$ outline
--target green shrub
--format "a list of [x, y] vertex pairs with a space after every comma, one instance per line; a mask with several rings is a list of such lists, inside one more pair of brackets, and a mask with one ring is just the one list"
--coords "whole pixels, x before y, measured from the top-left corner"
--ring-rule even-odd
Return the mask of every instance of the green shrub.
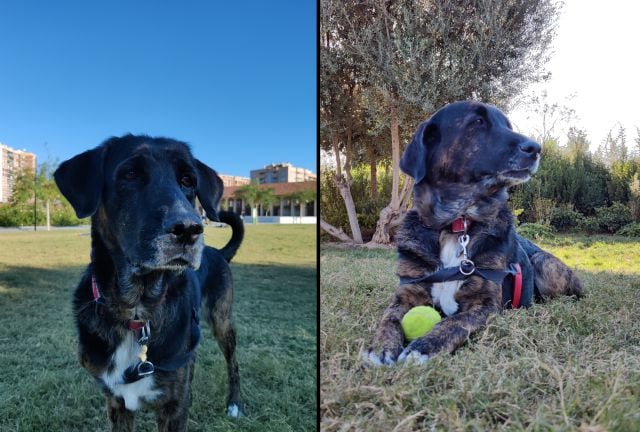
[[0, 226], [7, 227], [18, 227], [22, 225], [21, 220], [22, 220], [20, 212], [16, 207], [12, 207], [8, 205], [2, 205], [0, 208]]
[[[4, 205], [0, 206], [0, 226], [5, 227], [9, 227], [32, 226], [34, 214], [33, 209], [33, 205], [28, 203], [21, 203], [16, 205]], [[79, 220], [70, 205], [51, 205], [50, 210], [50, 217], [51, 225], [56, 226], [76, 226], [85, 223], [89, 223], [88, 219]], [[46, 207], [39, 202], [37, 210], [37, 223], [40, 227], [46, 224]]]
[[[390, 202], [392, 177], [390, 173], [387, 173], [382, 165], [378, 168], [377, 184], [378, 194], [377, 199], [371, 199], [370, 178], [370, 167], [366, 165], [360, 165], [352, 168], [351, 192], [355, 205], [361, 232], [365, 241], [369, 239], [375, 231], [380, 212]], [[320, 207], [322, 218], [333, 226], [341, 228], [350, 236], [351, 230], [343, 199], [334, 183], [335, 172], [331, 170], [321, 170], [320, 179], [321, 184]], [[321, 230], [321, 240], [331, 238]]]
[[594, 217], [584, 217], [580, 223], [579, 228], [580, 230], [585, 232], [589, 234], [594, 234], [600, 232], [600, 226], [598, 220]]
[[584, 217], [582, 214], [574, 210], [573, 205], [569, 204], [561, 205], [554, 208], [551, 213], [551, 225], [558, 231], [562, 232], [575, 231], [579, 230]]
[[89, 224], [89, 219], [81, 219], [83, 220], [77, 218], [74, 211], [69, 207], [65, 206], [54, 210], [51, 213], [51, 225], [56, 226], [76, 226], [85, 223]]
[[[11, 227], [28, 226], [32, 226], [34, 222], [34, 211], [32, 203], [21, 203], [13, 205], [5, 205], [0, 208], [0, 226]], [[43, 208], [39, 204], [36, 212], [38, 225], [43, 225], [46, 221], [46, 216]]]
[[524, 223], [517, 227], [517, 232], [521, 235], [532, 240], [550, 239], [554, 237], [554, 228], [549, 225], [534, 223]]
[[[320, 196], [320, 209], [322, 217], [325, 221], [339, 228], [342, 228], [345, 232], [350, 233], [349, 225], [346, 210], [341, 196], [338, 189], [335, 185], [333, 179], [334, 171], [321, 171], [320, 180], [321, 191]], [[329, 235], [321, 231], [322, 237], [330, 238]]]
[[630, 208], [627, 206], [619, 202], [614, 202], [610, 207], [599, 207], [595, 209], [596, 218], [601, 229], [612, 234], [619, 230], [619, 229], [633, 221]]
[[640, 222], [635, 222], [626, 225], [620, 229], [617, 233], [619, 235], [630, 237], [640, 237]]
[[520, 208], [516, 208], [518, 209], [513, 209], [512, 212], [514, 217], [514, 221], [516, 225], [520, 225], [519, 215], [520, 217], [524, 211], [524, 209]]

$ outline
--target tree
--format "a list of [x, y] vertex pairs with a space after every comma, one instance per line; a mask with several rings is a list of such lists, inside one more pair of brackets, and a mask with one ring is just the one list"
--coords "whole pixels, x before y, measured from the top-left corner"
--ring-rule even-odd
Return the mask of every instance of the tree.
[[640, 220], [640, 173], [636, 172], [631, 180], [629, 187], [630, 191], [630, 195], [629, 206], [631, 210], [632, 216], [636, 221]]
[[285, 196], [285, 198], [289, 199], [292, 204], [295, 203], [299, 206], [300, 212], [300, 217], [304, 216], [303, 213], [303, 206], [308, 203], [316, 200], [316, 190], [312, 189], [303, 190], [291, 193]]
[[[331, 153], [335, 156], [336, 168], [333, 178], [333, 182], [337, 188], [344, 203], [351, 230], [351, 237], [338, 228], [321, 219], [321, 226], [328, 232], [344, 241], [363, 243], [357, 217], [355, 205], [351, 192], [351, 160], [353, 153], [353, 144], [355, 121], [358, 116], [359, 109], [355, 98], [359, 84], [354, 77], [357, 67], [340, 46], [340, 28], [336, 13], [338, 4], [332, 1], [322, 1], [321, 7], [320, 56], [321, 65], [320, 72], [320, 126], [321, 132], [320, 147]], [[341, 159], [341, 153], [346, 157]]]
[[[36, 223], [40, 225], [45, 224], [45, 204], [49, 203], [51, 208], [51, 221], [53, 225], [77, 225], [81, 223], [69, 203], [59, 191], [52, 176], [57, 164], [49, 162], [44, 162], [38, 166], [37, 176], [31, 169], [24, 170], [16, 174], [13, 185], [9, 203], [0, 209], [0, 225], [32, 225], [36, 216]], [[34, 205], [36, 209], [34, 216]]]
[[236, 197], [247, 201], [252, 209], [252, 218], [254, 225], [258, 222], [257, 218], [253, 216], [254, 212], [258, 215], [258, 207], [265, 205], [269, 205], [275, 201], [275, 197], [271, 188], [263, 187], [256, 180], [249, 184], [241, 186], [235, 193]]
[[[530, 95], [526, 98], [524, 103], [529, 113], [528, 119], [535, 118], [537, 125], [533, 131], [533, 137], [544, 145], [548, 142], [553, 141], [558, 141], [562, 132], [563, 127], [572, 124], [576, 118], [576, 114], [574, 109], [563, 103], [549, 101], [546, 89], [538, 94], [534, 94]], [[568, 135], [579, 133], [578, 131], [569, 127]], [[567, 104], [574, 96], [574, 95], [570, 95], [564, 100]]]
[[[388, 206], [381, 211], [373, 242], [389, 243], [391, 228], [398, 223], [409, 200], [410, 181], [401, 182], [399, 166], [402, 136], [412, 133], [419, 118], [424, 118], [446, 103], [461, 99], [476, 98], [503, 106], [528, 83], [544, 79], [542, 65], [547, 61], [546, 50], [552, 38], [557, 6], [551, 1], [502, 0], [488, 3], [480, 2], [392, 0], [327, 0], [322, 2], [321, 43], [321, 110], [336, 101], [339, 92], [343, 107], [360, 99], [359, 103], [376, 124], [388, 127], [391, 144], [392, 195]], [[352, 85], [350, 92], [340, 91], [340, 86], [331, 84], [347, 82], [331, 78], [331, 73], [339, 70], [334, 63], [323, 61], [322, 46], [325, 52], [349, 65], [354, 65], [346, 75]], [[321, 128], [321, 137], [338, 141], [335, 129]], [[343, 120], [350, 117], [337, 115]]]
[[597, 157], [608, 167], [612, 167], [617, 162], [627, 162], [629, 153], [626, 143], [626, 130], [619, 122], [617, 125], [617, 131], [614, 132], [615, 126], [609, 130], [607, 135], [598, 148], [596, 152]]

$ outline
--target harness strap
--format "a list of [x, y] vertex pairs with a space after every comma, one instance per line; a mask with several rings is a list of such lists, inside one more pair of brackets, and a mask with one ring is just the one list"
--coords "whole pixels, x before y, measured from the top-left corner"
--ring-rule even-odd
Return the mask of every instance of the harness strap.
[[[519, 263], [513, 263], [508, 266], [506, 270], [499, 270], [476, 268], [472, 274], [476, 275], [500, 285], [502, 285], [506, 276], [511, 275], [514, 277], [512, 308], [515, 309], [519, 307], [522, 294], [522, 271]], [[463, 280], [467, 279], [471, 274], [463, 274], [460, 267], [448, 267], [436, 271], [418, 278], [414, 278], [400, 277], [400, 284], [406, 284], [435, 283]]]
[[123, 381], [127, 384], [135, 382], [147, 376], [152, 374], [156, 371], [167, 372], [172, 372], [184, 366], [187, 362], [191, 360], [194, 355], [200, 340], [200, 333], [197, 310], [194, 306], [192, 309], [191, 332], [191, 342], [188, 350], [178, 355], [174, 355], [165, 360], [162, 359], [155, 361], [148, 367], [149, 362], [139, 362], [126, 369], [123, 375]]
[[[193, 356], [200, 340], [200, 335], [198, 313], [197, 309], [193, 306], [192, 310], [191, 331], [191, 343], [188, 350], [181, 354], [172, 356], [165, 360], [161, 360], [156, 363], [152, 363], [146, 359], [146, 353], [150, 330], [148, 321], [140, 320], [137, 316], [127, 322], [128, 328], [136, 334], [140, 332], [138, 343], [144, 348], [144, 355], [136, 364], [132, 365], [126, 369], [123, 375], [123, 380], [125, 384], [133, 383], [147, 376], [152, 374], [157, 370], [164, 372], [173, 372], [186, 364]], [[96, 305], [96, 310], [100, 315], [104, 315], [104, 309], [105, 301], [101, 294], [94, 274], [92, 272], [91, 277], [91, 283], [93, 299]], [[164, 302], [164, 295], [161, 301]]]
[[91, 277], [92, 292], [95, 305], [96, 311], [99, 315], [104, 315], [104, 308], [105, 302], [99, 290], [96, 280], [95, 276], [92, 272]]
[[519, 263], [515, 263], [511, 265], [516, 269], [516, 273], [514, 276], [514, 286], [513, 295], [512, 308], [515, 309], [520, 306], [520, 302], [522, 291], [522, 271]]
[[[428, 283], [438, 283], [450, 281], [465, 280], [469, 275], [462, 274], [460, 267], [447, 267], [425, 275], [418, 278], [414, 278], [400, 277], [400, 284], [417, 284], [425, 282]], [[518, 272], [514, 264], [509, 264], [506, 270], [496, 270], [476, 267], [474, 272], [471, 274], [481, 276], [484, 279], [501, 285], [505, 277], [509, 275], [516, 275]]]

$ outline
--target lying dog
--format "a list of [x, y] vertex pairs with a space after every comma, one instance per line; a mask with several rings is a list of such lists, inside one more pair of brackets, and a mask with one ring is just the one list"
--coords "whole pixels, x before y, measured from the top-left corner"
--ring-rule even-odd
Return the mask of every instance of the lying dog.
[[[95, 149], [84, 152], [61, 164], [54, 176], [59, 189], [71, 204], [80, 218], [91, 216], [91, 261], [75, 292], [73, 303], [78, 333], [80, 362], [101, 386], [106, 396], [108, 415], [113, 431], [131, 431], [134, 425], [134, 412], [144, 403], [155, 407], [159, 431], [186, 431], [196, 350], [200, 335], [199, 328], [200, 304], [227, 361], [229, 381], [227, 414], [237, 417], [241, 411], [238, 368], [235, 356], [235, 332], [232, 322], [232, 280], [228, 262], [236, 254], [243, 237], [243, 223], [234, 213], [217, 210], [224, 186], [216, 172], [193, 157], [186, 144], [170, 139], [128, 135], [120, 138], [111, 138]], [[220, 251], [204, 245], [202, 222], [194, 207], [197, 196], [209, 219], [228, 223], [233, 229], [231, 240]]]
[[[408, 212], [396, 237], [399, 256], [397, 270], [400, 283], [390, 304], [385, 311], [370, 348], [363, 353], [365, 361], [377, 365], [388, 365], [409, 360], [421, 363], [440, 352], [452, 352], [466, 341], [470, 335], [485, 324], [489, 315], [509, 307], [528, 306], [534, 298], [545, 299], [564, 294], [580, 297], [582, 293], [581, 282], [569, 268], [553, 256], [516, 234], [512, 214], [507, 204], [507, 188], [527, 181], [538, 169], [541, 149], [538, 144], [513, 131], [507, 118], [496, 107], [476, 102], [464, 101], [447, 105], [419, 126], [411, 143], [407, 146], [401, 161], [401, 169], [414, 179], [414, 208]], [[409, 309], [419, 305], [434, 306], [445, 317], [431, 332], [413, 341], [403, 350], [404, 339], [400, 321]]]

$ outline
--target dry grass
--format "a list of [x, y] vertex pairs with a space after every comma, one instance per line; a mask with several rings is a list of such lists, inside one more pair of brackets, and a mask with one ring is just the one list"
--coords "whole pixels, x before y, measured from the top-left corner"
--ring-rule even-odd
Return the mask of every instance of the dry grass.
[[[241, 376], [241, 392], [247, 407], [247, 417], [232, 420], [224, 415], [227, 381], [224, 359], [205, 324], [193, 383], [193, 403], [190, 410], [189, 431], [297, 431], [316, 430], [316, 410], [316, 267], [315, 226], [246, 226], [245, 242], [231, 264], [235, 282], [234, 311], [238, 340], [237, 353]], [[107, 431], [107, 421], [103, 397], [97, 385], [78, 363], [76, 334], [70, 305], [72, 293], [89, 258], [90, 241], [87, 229], [65, 231], [0, 233], [0, 431]], [[207, 244], [222, 246], [230, 236], [230, 229], [207, 228], [205, 235]], [[136, 418], [137, 431], [156, 431], [155, 418], [151, 410], [142, 410]]]
[[591, 238], [574, 237], [561, 239], [543, 246], [577, 268], [587, 290], [587, 297], [578, 302], [565, 298], [492, 317], [486, 327], [453, 355], [440, 355], [422, 366], [386, 368], [363, 368], [358, 354], [369, 342], [378, 320], [396, 285], [394, 252], [382, 250], [348, 250], [331, 247], [321, 247], [321, 426], [324, 431], [500, 430], [640, 431], [640, 256], [640, 241], [608, 237]]

